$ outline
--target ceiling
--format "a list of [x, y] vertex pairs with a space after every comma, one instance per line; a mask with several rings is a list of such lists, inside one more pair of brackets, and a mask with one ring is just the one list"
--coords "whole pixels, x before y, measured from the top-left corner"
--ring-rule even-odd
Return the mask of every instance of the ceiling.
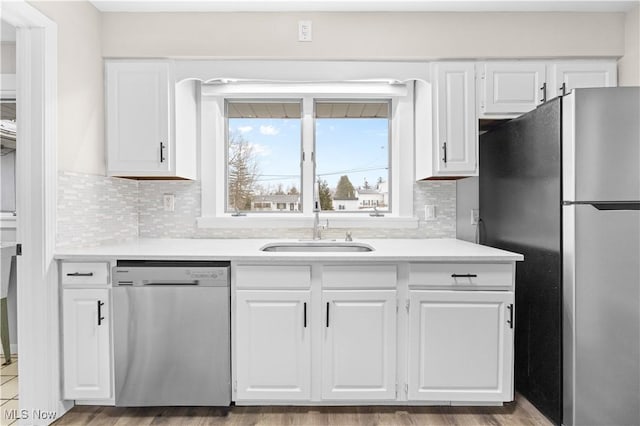
[[433, 12], [625, 12], [640, 4], [640, 0], [473, 0], [185, 0], [181, 1], [171, 0], [90, 0], [98, 10], [105, 12], [277, 12], [292, 11], [315, 12], [408, 12], [420, 11]]

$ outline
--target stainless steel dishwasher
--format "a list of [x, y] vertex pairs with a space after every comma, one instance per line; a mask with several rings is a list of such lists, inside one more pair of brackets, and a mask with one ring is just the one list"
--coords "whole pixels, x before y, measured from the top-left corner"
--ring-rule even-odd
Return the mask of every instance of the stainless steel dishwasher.
[[119, 260], [113, 270], [113, 303], [115, 386], [115, 401], [117, 406], [229, 406], [231, 397], [230, 370], [230, 287], [228, 262]]

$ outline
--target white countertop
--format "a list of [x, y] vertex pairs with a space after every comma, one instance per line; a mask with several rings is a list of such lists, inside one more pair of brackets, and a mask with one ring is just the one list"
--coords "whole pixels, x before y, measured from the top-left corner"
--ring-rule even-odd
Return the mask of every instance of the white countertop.
[[299, 240], [247, 239], [139, 239], [123, 243], [86, 248], [60, 248], [56, 250], [56, 259], [76, 260], [117, 259], [226, 260], [235, 261], [295, 260], [376, 261], [485, 261], [522, 261], [523, 255], [454, 239], [370, 239], [353, 241], [371, 245], [375, 250], [370, 252], [263, 252], [259, 249], [270, 242], [299, 242]]

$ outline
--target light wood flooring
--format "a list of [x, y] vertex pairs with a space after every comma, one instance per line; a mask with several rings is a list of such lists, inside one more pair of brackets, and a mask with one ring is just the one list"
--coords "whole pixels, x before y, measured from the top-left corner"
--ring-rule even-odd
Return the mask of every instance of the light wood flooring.
[[400, 407], [380, 406], [368, 407], [364, 406], [350, 407], [231, 407], [227, 409], [204, 407], [161, 407], [125, 408], [90, 406], [76, 406], [53, 424], [57, 426], [68, 425], [120, 426], [167, 425], [189, 426], [194, 425], [289, 425], [293, 426], [318, 425], [354, 426], [359, 425], [410, 425], [415, 426], [438, 425], [478, 425], [528, 425], [553, 425], [522, 396], [516, 395], [516, 401], [501, 407]]

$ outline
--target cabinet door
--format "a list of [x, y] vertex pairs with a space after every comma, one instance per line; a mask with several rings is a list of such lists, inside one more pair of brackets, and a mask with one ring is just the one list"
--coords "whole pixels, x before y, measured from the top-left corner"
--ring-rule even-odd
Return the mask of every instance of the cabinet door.
[[520, 114], [534, 109], [545, 97], [547, 89], [545, 85], [545, 64], [538, 62], [488, 62], [480, 65], [480, 74], [481, 94], [480, 111], [481, 115], [504, 114]]
[[310, 291], [241, 291], [236, 291], [236, 344], [235, 365], [238, 400], [310, 400], [311, 349], [310, 326]]
[[513, 401], [513, 292], [420, 291], [410, 291], [410, 315], [408, 400], [455, 401]]
[[473, 63], [461, 62], [447, 62], [434, 64], [436, 88], [434, 92], [435, 111], [434, 140], [434, 160], [437, 176], [457, 176], [474, 175], [477, 171], [477, 161], [476, 157], [478, 139], [475, 92], [475, 68]]
[[63, 339], [64, 399], [98, 399], [109, 398], [111, 394], [110, 317], [109, 289], [64, 289], [63, 294]]
[[323, 291], [323, 306], [324, 311], [322, 363], [322, 398], [328, 400], [388, 400], [396, 398], [396, 290], [357, 291], [337, 290], [335, 291]]
[[553, 97], [567, 94], [576, 88], [609, 87], [613, 87], [617, 85], [617, 67], [614, 61], [596, 61], [580, 62], [565, 62], [553, 64], [550, 68], [550, 75], [548, 79], [552, 85], [551, 92]]
[[106, 82], [106, 127], [108, 154], [108, 175], [140, 176], [138, 175], [164, 175], [170, 170], [170, 104], [169, 63], [161, 61], [108, 61], [105, 66]]

